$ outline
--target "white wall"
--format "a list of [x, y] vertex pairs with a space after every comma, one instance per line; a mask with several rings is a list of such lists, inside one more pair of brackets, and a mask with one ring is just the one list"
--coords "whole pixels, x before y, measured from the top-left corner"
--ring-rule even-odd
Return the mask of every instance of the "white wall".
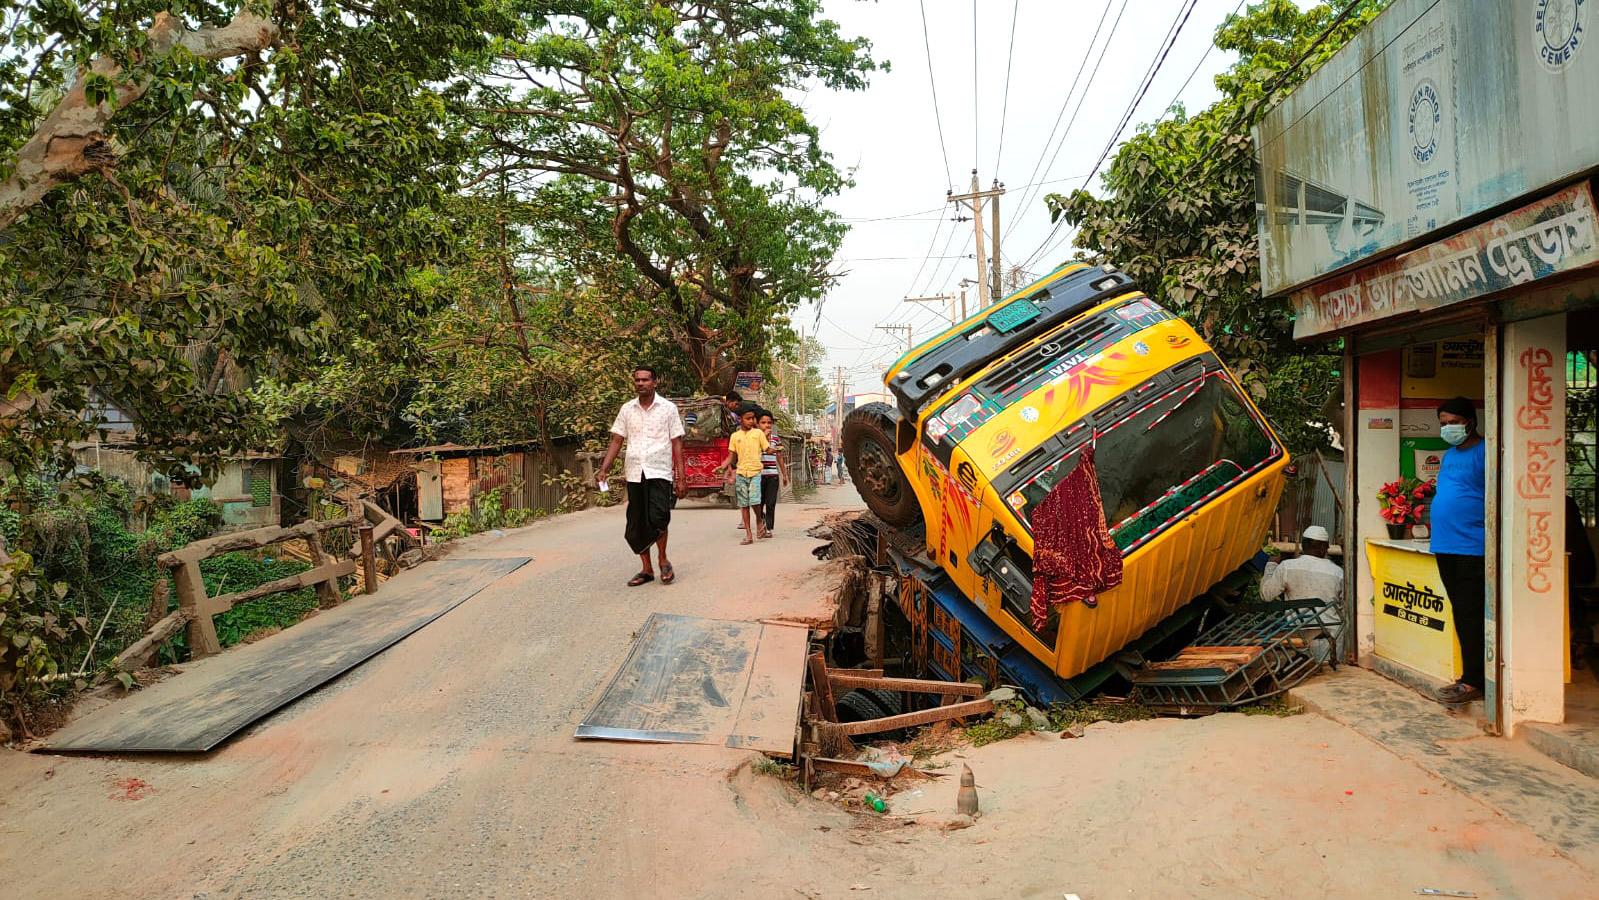
[[1502, 452], [1499, 485], [1500, 544], [1499, 591], [1501, 688], [1504, 733], [1508, 735], [1523, 721], [1559, 722], [1563, 720], [1565, 640], [1563, 630], [1567, 596], [1564, 549], [1565, 445], [1565, 316], [1561, 314], [1504, 325], [1501, 347], [1500, 427]]

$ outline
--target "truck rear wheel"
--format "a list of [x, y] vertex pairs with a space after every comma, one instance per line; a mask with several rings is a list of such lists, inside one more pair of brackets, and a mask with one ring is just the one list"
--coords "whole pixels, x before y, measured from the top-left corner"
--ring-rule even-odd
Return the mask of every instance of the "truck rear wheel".
[[898, 527], [912, 526], [922, 518], [919, 502], [894, 454], [896, 429], [900, 413], [893, 407], [884, 403], [868, 403], [854, 410], [846, 418], [841, 429], [841, 441], [851, 480], [871, 511], [888, 524]]

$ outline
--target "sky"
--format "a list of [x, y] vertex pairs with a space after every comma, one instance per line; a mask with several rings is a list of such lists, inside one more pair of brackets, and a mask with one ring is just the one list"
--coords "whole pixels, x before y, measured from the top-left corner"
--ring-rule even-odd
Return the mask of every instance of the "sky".
[[[881, 390], [881, 372], [905, 349], [904, 334], [879, 331], [878, 325], [911, 326], [917, 342], [949, 326], [941, 303], [904, 303], [903, 297], [958, 292], [960, 278], [977, 278], [972, 222], [949, 222], [957, 207], [944, 201], [947, 188], [968, 191], [974, 167], [985, 190], [997, 176], [1008, 191], [1000, 201], [1003, 269], [1030, 260], [1022, 268], [1041, 274], [1071, 255], [1064, 232], [1045, 245], [1052, 230], [1043, 196], [1078, 189], [1097, 164], [1188, 0], [826, 0], [825, 12], [845, 33], [869, 39], [874, 59], [891, 63], [891, 71], [874, 73], [866, 90], [857, 92], [811, 91], [803, 104], [838, 167], [851, 171], [856, 185], [826, 203], [852, 226], [832, 268], [845, 272], [819, 306], [809, 303], [794, 313], [794, 324], [819, 338], [828, 351], [821, 369], [830, 384], [835, 365], [846, 367], [846, 392]], [[1210, 46], [1216, 27], [1242, 4], [1237, 0], [1197, 0], [1120, 138], [1159, 118], [1175, 100], [1196, 111], [1219, 98], [1212, 79], [1236, 58]], [[975, 286], [968, 291], [968, 313], [977, 310]]]

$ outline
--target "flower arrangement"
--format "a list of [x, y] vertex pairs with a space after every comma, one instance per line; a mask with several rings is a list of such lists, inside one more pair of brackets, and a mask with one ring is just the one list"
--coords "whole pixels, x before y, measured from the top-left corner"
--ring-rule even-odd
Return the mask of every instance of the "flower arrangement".
[[1380, 515], [1390, 526], [1409, 526], [1422, 523], [1428, 504], [1436, 489], [1433, 483], [1411, 477], [1393, 481], [1383, 485], [1376, 494], [1381, 505]]

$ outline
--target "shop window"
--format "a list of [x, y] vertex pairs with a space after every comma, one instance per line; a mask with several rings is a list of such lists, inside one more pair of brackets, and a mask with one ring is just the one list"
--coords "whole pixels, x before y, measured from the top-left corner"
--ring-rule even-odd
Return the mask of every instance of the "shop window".
[[1592, 527], [1599, 523], [1599, 450], [1599, 409], [1595, 406], [1599, 398], [1599, 373], [1595, 367], [1599, 354], [1594, 351], [1568, 351], [1566, 362], [1567, 396], [1566, 405], [1567, 491], [1581, 511], [1584, 525]]

